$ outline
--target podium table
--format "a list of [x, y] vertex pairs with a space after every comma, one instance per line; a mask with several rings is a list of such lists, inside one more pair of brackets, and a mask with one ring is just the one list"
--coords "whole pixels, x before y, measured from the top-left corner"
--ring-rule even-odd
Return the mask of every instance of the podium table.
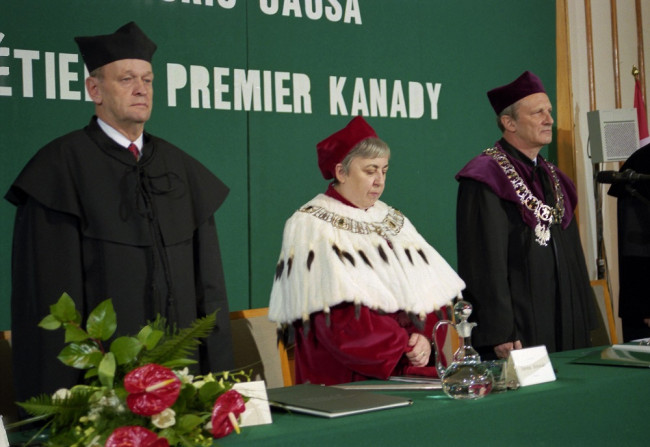
[[273, 424], [243, 428], [241, 434], [232, 434], [213, 443], [221, 447], [240, 446], [441, 446], [570, 446], [625, 446], [650, 445], [650, 369], [645, 368], [575, 364], [570, 361], [601, 348], [586, 349], [550, 354], [551, 360], [556, 373], [556, 381], [490, 395], [478, 400], [452, 400], [441, 391], [381, 391], [387, 393], [408, 397], [414, 401], [412, 406], [331, 419], [272, 410]]

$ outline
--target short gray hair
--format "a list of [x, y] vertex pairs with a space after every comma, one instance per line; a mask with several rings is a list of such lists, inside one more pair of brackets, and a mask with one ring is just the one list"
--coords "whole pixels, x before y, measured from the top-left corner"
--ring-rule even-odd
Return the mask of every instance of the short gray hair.
[[356, 157], [373, 159], [376, 158], [390, 158], [390, 148], [384, 141], [378, 138], [370, 137], [363, 140], [350, 150], [350, 151], [342, 161], [342, 170], [344, 174], [348, 174], [352, 160]]
[[104, 75], [103, 70], [104, 72], [103, 67], [105, 66], [102, 66], [98, 67], [91, 72], [89, 74], [90, 77], [93, 77], [102, 80]]
[[519, 105], [519, 101], [517, 101], [503, 109], [501, 113], [497, 117], [497, 124], [500, 130], [503, 132], [505, 131], [505, 127], [503, 125], [501, 121], [501, 116], [511, 116], [515, 121], [517, 118], [517, 113]]

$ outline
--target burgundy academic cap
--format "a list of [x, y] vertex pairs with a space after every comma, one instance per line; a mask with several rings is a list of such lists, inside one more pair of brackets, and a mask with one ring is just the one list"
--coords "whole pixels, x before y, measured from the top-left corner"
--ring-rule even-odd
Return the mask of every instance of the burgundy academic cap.
[[489, 100], [497, 116], [507, 107], [525, 97], [537, 93], [546, 93], [541, 80], [536, 75], [529, 71], [526, 71], [511, 83], [493, 89], [487, 92]]
[[357, 116], [350, 121], [347, 126], [333, 134], [317, 144], [318, 164], [322, 174], [325, 179], [331, 179], [335, 177], [335, 166], [342, 161], [353, 148], [364, 139], [372, 137], [377, 138], [375, 131], [361, 116]]

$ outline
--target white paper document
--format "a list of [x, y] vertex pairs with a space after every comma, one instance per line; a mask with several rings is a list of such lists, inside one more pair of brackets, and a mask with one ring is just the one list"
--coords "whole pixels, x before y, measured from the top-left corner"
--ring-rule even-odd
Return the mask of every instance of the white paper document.
[[637, 352], [650, 353], [650, 345], [618, 344], [616, 344], [612, 346], [612, 348], [617, 350], [632, 351]]
[[0, 417], [0, 447], [9, 447], [9, 443], [4, 425], [3, 420], [1, 414]]
[[237, 390], [242, 395], [248, 397], [245, 410], [240, 416], [240, 427], [268, 424], [272, 423], [271, 413], [264, 381], [255, 381], [251, 382], [241, 382], [233, 385], [233, 389]]
[[510, 351], [509, 366], [514, 369], [520, 386], [527, 386], [557, 380], [545, 346], [534, 347]]

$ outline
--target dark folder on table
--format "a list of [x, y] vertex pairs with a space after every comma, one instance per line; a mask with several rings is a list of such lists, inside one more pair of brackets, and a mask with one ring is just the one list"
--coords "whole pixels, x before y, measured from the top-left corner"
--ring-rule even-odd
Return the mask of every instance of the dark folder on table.
[[391, 395], [355, 390], [350, 390], [333, 387], [309, 384], [303, 384], [287, 387], [267, 389], [269, 405], [296, 412], [304, 413], [323, 417], [332, 418], [385, 409], [411, 405], [412, 401], [407, 398]]

